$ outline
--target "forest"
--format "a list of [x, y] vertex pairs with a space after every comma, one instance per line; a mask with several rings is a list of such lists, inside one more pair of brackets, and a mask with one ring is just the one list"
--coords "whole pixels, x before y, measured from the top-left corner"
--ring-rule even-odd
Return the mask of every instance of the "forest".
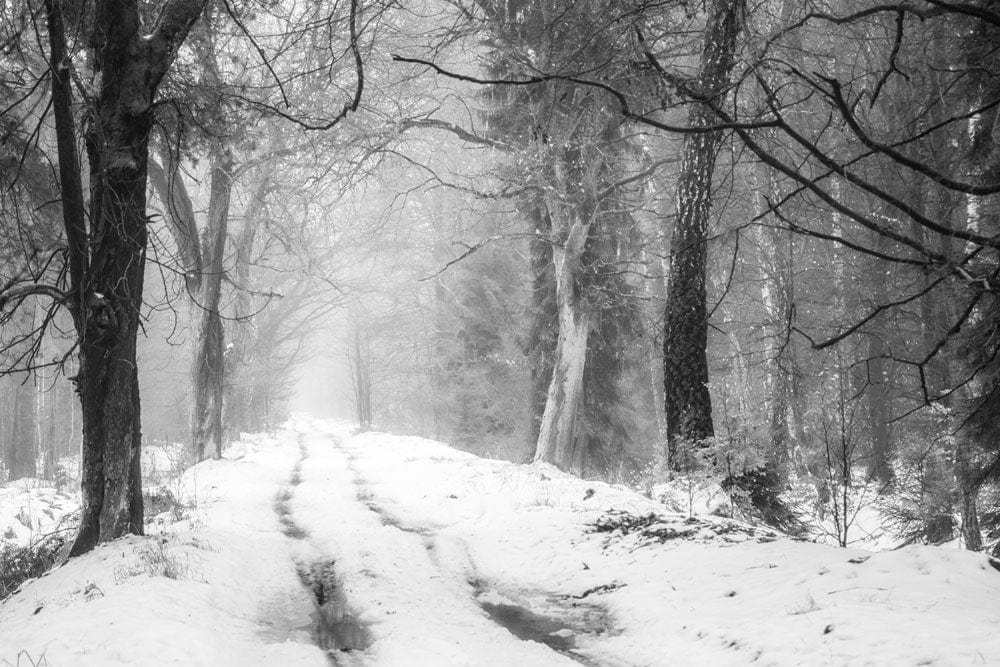
[[56, 487], [78, 508], [32, 559], [80, 558], [107, 542], [148, 533], [160, 499], [145, 458], [167, 450], [176, 470], [222, 458], [246, 434], [279, 432], [293, 415], [342, 419], [357, 430], [429, 438], [484, 459], [528, 464], [656, 497], [715, 495], [716, 513], [802, 540], [879, 550], [910, 545], [948, 546], [1000, 557], [1000, 3], [990, 0], [756, 0], [7, 0], [0, 21], [0, 488]]

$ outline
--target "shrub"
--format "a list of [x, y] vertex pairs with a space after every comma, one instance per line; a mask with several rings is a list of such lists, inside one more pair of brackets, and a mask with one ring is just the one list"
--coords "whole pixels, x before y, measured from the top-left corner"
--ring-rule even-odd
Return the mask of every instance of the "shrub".
[[50, 569], [57, 563], [59, 551], [68, 540], [63, 532], [48, 535], [26, 546], [9, 544], [0, 548], [0, 600], [5, 599], [14, 593], [27, 580], [39, 577]]

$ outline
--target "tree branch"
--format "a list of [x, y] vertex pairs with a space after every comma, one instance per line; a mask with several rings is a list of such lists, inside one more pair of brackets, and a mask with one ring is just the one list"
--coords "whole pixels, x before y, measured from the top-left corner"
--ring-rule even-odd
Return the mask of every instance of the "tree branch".
[[159, 82], [169, 69], [180, 46], [208, 3], [208, 0], [169, 0], [162, 8], [150, 35], [142, 37], [140, 42], [145, 44], [146, 55], [149, 60], [150, 82], [151, 88], [155, 90]]

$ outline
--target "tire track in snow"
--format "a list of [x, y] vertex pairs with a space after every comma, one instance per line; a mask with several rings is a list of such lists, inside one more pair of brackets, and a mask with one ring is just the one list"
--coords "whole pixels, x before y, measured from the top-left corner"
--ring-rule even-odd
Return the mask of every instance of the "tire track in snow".
[[371, 630], [373, 644], [368, 650], [348, 656], [359, 664], [501, 667], [522, 663], [533, 667], [566, 666], [579, 663], [539, 643], [521, 640], [491, 620], [470, 594], [470, 585], [463, 575], [438, 565], [437, 552], [444, 548], [446, 559], [461, 558], [461, 552], [436, 536], [419, 534], [433, 530], [396, 521], [406, 531], [392, 524], [395, 517], [384, 520], [367, 502], [363, 491], [359, 500], [357, 487], [365, 481], [356, 475], [346, 457], [347, 448], [322, 426], [304, 429], [310, 457], [300, 470], [301, 481], [290, 502], [297, 522], [309, 532], [308, 546], [335, 562], [345, 596], [357, 617]]
[[305, 543], [299, 556], [293, 558], [300, 581], [312, 596], [314, 610], [311, 616], [313, 620], [312, 636], [315, 643], [326, 652], [327, 657], [332, 665], [360, 664], [356, 661], [347, 662], [343, 653], [364, 650], [371, 642], [370, 634], [364, 626], [356, 622], [349, 612], [349, 607], [343, 589], [343, 580], [336, 568], [335, 560], [325, 556], [308, 541], [310, 534], [295, 518], [292, 508], [293, 492], [302, 482], [302, 468], [309, 455], [304, 435], [299, 431], [297, 437], [300, 453], [291, 473], [288, 484], [278, 491], [273, 506], [278, 518], [282, 533], [288, 538]]
[[460, 580], [467, 598], [477, 604], [493, 623], [503, 628], [522, 641], [542, 644], [561, 656], [589, 667], [602, 667], [600, 663], [576, 650], [576, 637], [583, 635], [593, 636], [613, 632], [613, 625], [607, 610], [598, 605], [583, 603], [567, 595], [555, 595], [509, 588], [500, 591], [497, 582], [487, 582], [478, 575], [474, 560], [465, 541], [455, 537], [446, 540], [440, 533], [443, 526], [414, 525], [401, 519], [378, 501], [370, 483], [359, 469], [357, 454], [349, 449], [337, 438], [330, 439], [341, 450], [354, 484], [357, 501], [378, 517], [382, 525], [420, 538], [429, 560], [443, 577]]

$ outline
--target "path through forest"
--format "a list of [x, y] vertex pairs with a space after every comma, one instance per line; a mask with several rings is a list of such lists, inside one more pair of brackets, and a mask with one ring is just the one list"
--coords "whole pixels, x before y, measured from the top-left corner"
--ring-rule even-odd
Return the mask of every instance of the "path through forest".
[[368, 626], [378, 624], [380, 636], [392, 638], [391, 647], [381, 648], [383, 664], [450, 664], [509, 665], [515, 660], [527, 665], [595, 664], [574, 650], [576, 635], [597, 635], [612, 631], [607, 615], [600, 607], [548, 592], [525, 590], [513, 585], [482, 580], [462, 538], [441, 533], [443, 526], [429, 521], [416, 521], [395, 513], [390, 499], [380, 494], [376, 468], [355, 441], [330, 433], [298, 433], [302, 455], [280, 497], [288, 499], [277, 505], [286, 536], [300, 542], [294, 556], [304, 581], [317, 598], [318, 640], [323, 648], [331, 649], [339, 664], [365, 663], [364, 657], [351, 655], [370, 647], [372, 639]]
[[982, 555], [955, 549], [916, 547], [876, 553], [792, 540], [766, 528], [707, 514], [691, 515], [623, 487], [575, 478], [550, 467], [483, 459], [425, 439], [353, 431], [351, 426], [299, 419], [277, 434], [246, 436], [226, 449], [223, 460], [203, 462], [185, 471], [171, 486], [179, 502], [147, 523], [148, 536], [117, 540], [23, 585], [19, 593], [0, 604], [0, 665], [101, 666], [142, 665], [432, 667], [587, 665], [609, 666], [796, 664], [989, 664], [1000, 652], [999, 574]]

